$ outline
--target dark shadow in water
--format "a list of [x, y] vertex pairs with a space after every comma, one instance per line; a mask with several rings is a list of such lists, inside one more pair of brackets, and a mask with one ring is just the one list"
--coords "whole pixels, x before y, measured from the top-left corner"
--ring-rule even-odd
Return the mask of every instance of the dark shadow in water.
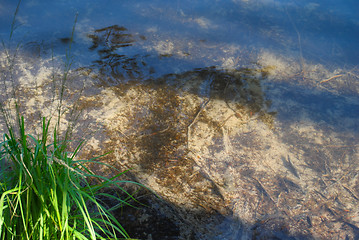
[[[287, 113], [283, 114], [280, 120], [285, 121], [296, 121], [299, 112], [304, 111], [311, 112], [311, 120], [315, 122], [326, 122], [327, 124], [343, 131], [345, 126], [338, 120], [346, 118], [359, 118], [359, 104], [358, 106], [359, 94], [349, 93], [343, 95], [328, 93], [324, 93], [314, 89], [306, 88], [303, 86], [289, 86], [289, 84], [276, 84], [276, 88], [280, 92], [277, 97], [284, 99], [294, 99], [298, 106], [293, 106]], [[347, 97], [351, 98], [353, 101], [348, 101]], [[330, 114], [334, 112], [337, 114]], [[332, 116], [335, 116], [335, 120]]]
[[[288, 216], [279, 214], [265, 217], [251, 226], [247, 226], [242, 223], [240, 219], [236, 219], [225, 216], [213, 210], [199, 210], [188, 209], [178, 206], [155, 197], [152, 193], [143, 189], [139, 192], [134, 193], [137, 201], [129, 201], [131, 206], [125, 205], [112, 212], [119, 221], [130, 236], [136, 239], [165, 239], [169, 240], [186, 239], [196, 240], [197, 239], [220, 240], [226, 239], [237, 240], [243, 239], [244, 235], [248, 239], [256, 240], [265, 239], [292, 240], [298, 239], [305, 240], [315, 239], [310, 233], [300, 234], [292, 234], [290, 228], [286, 222]], [[102, 197], [101, 199], [109, 208], [119, 203]], [[112, 189], [107, 189], [106, 193], [120, 197], [122, 193]], [[302, 221], [309, 227], [311, 226], [311, 221], [309, 216]], [[193, 219], [200, 224], [195, 227], [192, 223]]]

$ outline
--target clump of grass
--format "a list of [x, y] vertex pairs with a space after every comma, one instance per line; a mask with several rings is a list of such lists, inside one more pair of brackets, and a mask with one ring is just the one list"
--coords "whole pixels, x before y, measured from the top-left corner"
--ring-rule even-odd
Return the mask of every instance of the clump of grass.
[[[83, 163], [93, 160], [82, 161], [74, 159], [81, 146], [81, 142], [72, 153], [64, 151], [66, 143], [57, 142], [56, 130], [53, 137], [54, 142], [49, 144], [49, 122], [43, 119], [42, 134], [39, 139], [25, 133], [25, 125], [24, 120], [22, 116], [19, 123], [20, 135], [17, 139], [12, 128], [4, 135], [4, 139], [0, 146], [1, 167], [0, 174], [1, 183], [0, 214], [0, 239], [110, 239], [129, 238], [126, 232], [118, 221], [110, 214], [110, 210], [102, 206], [94, 194], [99, 190], [112, 184], [119, 184], [112, 179], [107, 179], [94, 175]], [[100, 184], [90, 185], [87, 180], [89, 178], [99, 178], [103, 180]], [[114, 196], [110, 196], [117, 201], [124, 202]]]
[[[89, 163], [106, 164], [97, 162], [97, 158], [86, 160], [78, 160], [77, 156], [85, 141], [80, 141], [77, 145], [71, 140], [73, 125], [69, 124], [65, 132], [60, 132], [60, 121], [64, 113], [63, 106], [64, 92], [67, 86], [67, 82], [72, 60], [70, 55], [71, 45], [75, 28], [74, 24], [69, 50], [66, 55], [65, 69], [60, 83], [57, 110], [53, 116], [56, 122], [53, 128], [50, 123], [52, 117], [42, 118], [40, 122], [41, 126], [41, 133], [36, 137], [26, 132], [25, 125], [25, 120], [20, 110], [19, 98], [16, 89], [13, 71], [18, 50], [11, 56], [10, 51], [5, 53], [9, 64], [8, 72], [2, 76], [0, 88], [5, 89], [6, 99], [0, 99], [0, 115], [4, 120], [7, 129], [0, 144], [0, 239], [129, 239], [128, 235], [121, 225], [111, 213], [111, 211], [127, 203], [127, 199], [134, 198], [121, 187], [124, 182], [134, 182], [126, 181], [116, 181], [118, 177], [126, 172], [121, 172], [110, 179], [95, 174], [87, 167]], [[128, 196], [124, 199], [104, 193], [100, 190], [114, 186], [120, 188]], [[101, 197], [109, 198], [118, 203], [115, 207], [108, 209], [101, 202]], [[15, 27], [15, 19], [21, 0], [17, 6], [11, 30], [10, 41]]]

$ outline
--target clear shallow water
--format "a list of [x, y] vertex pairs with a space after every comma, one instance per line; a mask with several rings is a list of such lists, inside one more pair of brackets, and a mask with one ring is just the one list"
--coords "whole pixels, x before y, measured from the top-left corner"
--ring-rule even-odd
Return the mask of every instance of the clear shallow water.
[[[125, 26], [131, 34], [140, 34], [147, 37], [149, 41], [154, 40], [175, 41], [175, 49], [184, 51], [183, 47], [202, 48], [201, 43], [205, 42], [213, 47], [213, 51], [220, 51], [213, 57], [209, 52], [201, 54], [197, 52], [198, 61], [207, 56], [201, 67], [223, 64], [223, 60], [218, 57], [235, 56], [240, 53], [238, 48], [252, 51], [267, 50], [284, 55], [302, 57], [315, 64], [320, 63], [325, 64], [354, 65], [358, 64], [358, 48], [357, 41], [359, 37], [358, 25], [359, 21], [357, 14], [358, 8], [357, 3], [348, 1], [342, 2], [335, 1], [237, 1], [108, 1], [104, 4], [100, 1], [82, 2], [84, 1], [34, 1], [22, 2], [16, 24], [21, 26], [17, 31], [16, 37], [24, 42], [35, 41], [41, 43], [54, 45], [59, 44], [57, 40], [69, 37], [76, 13], [78, 17], [75, 40], [80, 51], [78, 58], [83, 61], [89, 58], [85, 48], [89, 43], [87, 36], [91, 31], [114, 25]], [[16, 6], [15, 1], [2, 1], [0, 14], [1, 22], [0, 31], [3, 38], [7, 38]], [[154, 53], [144, 46], [138, 46], [137, 52], [143, 54]], [[126, 55], [130, 55], [132, 50], [126, 49]], [[190, 60], [192, 64], [201, 64]], [[185, 44], [191, 43], [191, 47]]]
[[[94, 150], [116, 148], [115, 163], [132, 169], [139, 179], [158, 193], [178, 211], [167, 213], [185, 229], [191, 227], [192, 235], [200, 239], [256, 239], [274, 237], [282, 239], [305, 238], [358, 238], [359, 214], [357, 209], [359, 192], [358, 160], [359, 74], [357, 66], [359, 62], [359, 29], [358, 4], [354, 1], [289, 1], [261, 0], [204, 1], [105, 1], [32, 1], [22, 2], [18, 15], [12, 44], [23, 43], [21, 51], [31, 59], [22, 70], [28, 78], [23, 80], [43, 79], [53, 50], [56, 58], [64, 58], [76, 13], [77, 18], [74, 42], [71, 50], [74, 60], [73, 69], [82, 68], [90, 78], [90, 88], [82, 96], [82, 107], [87, 110], [90, 121], [102, 123], [107, 133], [92, 141]], [[0, 35], [6, 43], [16, 5], [14, 1], [3, 1], [0, 5]], [[74, 72], [75, 88], [77, 79], [83, 80], [83, 75]], [[54, 61], [57, 67], [62, 67], [62, 61]]]

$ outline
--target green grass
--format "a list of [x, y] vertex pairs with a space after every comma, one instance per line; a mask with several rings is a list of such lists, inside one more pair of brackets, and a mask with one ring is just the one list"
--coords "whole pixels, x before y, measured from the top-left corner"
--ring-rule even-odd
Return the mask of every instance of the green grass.
[[[41, 127], [41, 133], [36, 137], [27, 132], [22, 112], [26, 113], [26, 109], [20, 109], [20, 98], [14, 77], [14, 71], [20, 45], [16, 47], [14, 54], [7, 50], [3, 41], [2, 43], [8, 64], [8, 70], [1, 74], [0, 88], [5, 98], [0, 100], [0, 116], [4, 121], [6, 129], [0, 144], [0, 239], [32, 239], [36, 240], [47, 239], [126, 239], [130, 238], [121, 225], [111, 213], [111, 211], [126, 204], [128, 199], [134, 198], [122, 188], [124, 183], [138, 184], [133, 182], [115, 180], [126, 172], [120, 172], [115, 176], [109, 179], [95, 174], [88, 168], [88, 164], [106, 164], [98, 162], [97, 157], [86, 160], [79, 160], [77, 156], [85, 141], [81, 140], [77, 143], [72, 139], [73, 122], [69, 121], [66, 131], [60, 132], [61, 120], [67, 110], [63, 108], [63, 101], [72, 62], [71, 45], [75, 29], [76, 20], [75, 20], [62, 78], [57, 81], [57, 109], [52, 116], [42, 118], [39, 123]], [[114, 187], [118, 188], [124, 192], [125, 199], [108, 194], [103, 190]], [[100, 201], [104, 198], [109, 199], [118, 204], [109, 209]], [[15, 26], [16, 16], [19, 10], [20, 0], [17, 6], [13, 21], [9, 40], [11, 40]], [[52, 117], [55, 122], [54, 127], [50, 124]], [[36, 126], [28, 126], [32, 129], [36, 129]]]
[[[107, 179], [93, 174], [83, 164], [92, 160], [82, 161], [74, 159], [81, 146], [81, 142], [72, 153], [64, 151], [66, 143], [58, 143], [55, 130], [53, 138], [55, 142], [48, 144], [49, 132], [48, 134], [49, 121], [43, 120], [42, 136], [38, 139], [25, 133], [25, 127], [24, 118], [20, 118], [20, 130], [20, 137], [16, 138], [13, 128], [9, 130], [0, 146], [1, 166], [0, 177], [1, 181], [0, 216], [0, 233], [1, 239], [112, 239], [129, 238], [126, 232], [118, 221], [110, 214], [110, 210], [103, 207], [97, 199], [95, 194], [100, 189], [119, 183], [113, 179]], [[86, 179], [100, 178], [102, 183], [95, 185], [90, 185]], [[105, 194], [117, 201], [126, 204], [121, 199]]]

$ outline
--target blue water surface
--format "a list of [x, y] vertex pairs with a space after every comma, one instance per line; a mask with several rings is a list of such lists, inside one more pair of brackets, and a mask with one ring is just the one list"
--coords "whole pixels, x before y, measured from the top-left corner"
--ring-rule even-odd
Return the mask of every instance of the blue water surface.
[[[145, 1], [126, 1], [110, 0], [105, 2], [101, 1], [56, 1], [35, 0], [31, 1], [22, 1], [16, 17], [14, 41], [31, 42], [35, 41], [54, 46], [61, 45], [58, 40], [70, 37], [72, 28], [77, 14], [76, 32], [75, 41], [81, 52], [78, 57], [86, 63], [89, 52], [85, 51], [90, 43], [86, 36], [96, 29], [117, 25], [126, 27], [130, 33], [139, 33], [149, 38], [164, 39], [175, 39], [180, 42], [192, 41], [198, 45], [205, 41], [216, 47], [232, 45], [253, 51], [268, 49], [285, 55], [294, 53], [301, 54], [306, 59], [315, 63], [347, 65], [356, 65], [359, 61], [359, 48], [357, 42], [359, 38], [359, 27], [358, 4], [354, 1], [300, 1], [252, 0], [184, 1], [165, 1], [161, 0]], [[0, 35], [2, 39], [7, 40], [17, 3], [16, 1], [5, 0], [0, 3]], [[146, 54], [148, 49], [135, 49], [132, 54]], [[196, 66], [215, 65], [216, 61], [209, 60]], [[130, 55], [133, 49], [127, 49]]]

